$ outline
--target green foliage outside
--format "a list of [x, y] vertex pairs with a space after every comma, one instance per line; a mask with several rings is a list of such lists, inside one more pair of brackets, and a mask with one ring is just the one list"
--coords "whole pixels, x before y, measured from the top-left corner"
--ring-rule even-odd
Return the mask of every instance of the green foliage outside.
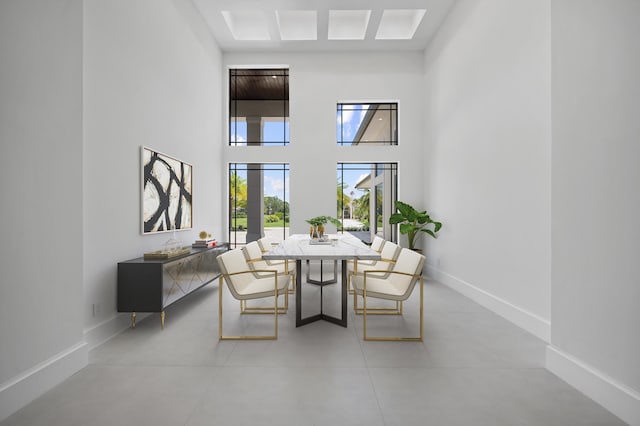
[[[280, 218], [275, 215], [265, 216], [264, 227], [266, 228], [285, 227], [289, 227], [289, 217], [285, 222]], [[247, 230], [247, 220], [246, 216], [241, 218], [232, 218], [232, 230]]]
[[[234, 230], [242, 231], [247, 229], [247, 180], [233, 171], [230, 179], [231, 201], [231, 206], [233, 210], [231, 228]], [[264, 226], [268, 228], [271, 227], [285, 227], [289, 226], [289, 203], [280, 199], [275, 196], [264, 196], [263, 212]]]

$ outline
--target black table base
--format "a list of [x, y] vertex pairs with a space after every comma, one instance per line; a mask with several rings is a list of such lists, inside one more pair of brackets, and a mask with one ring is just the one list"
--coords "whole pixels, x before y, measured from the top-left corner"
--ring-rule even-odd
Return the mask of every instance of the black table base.
[[324, 275], [323, 260], [320, 260], [320, 280], [315, 280], [310, 277], [310, 271], [309, 260], [306, 260], [307, 265], [306, 282], [312, 284], [322, 286], [337, 283], [337, 260], [332, 261], [334, 265], [333, 274], [333, 278], [329, 280], [324, 280]]
[[323, 311], [323, 300], [322, 289], [325, 284], [329, 284], [329, 282], [321, 282], [319, 283], [321, 291], [320, 313], [306, 318], [302, 318], [302, 260], [297, 258], [296, 263], [296, 328], [316, 321], [323, 320], [340, 326], [347, 327], [347, 259], [342, 259], [341, 277], [342, 285], [341, 289], [342, 311], [341, 318], [337, 318], [326, 314]]

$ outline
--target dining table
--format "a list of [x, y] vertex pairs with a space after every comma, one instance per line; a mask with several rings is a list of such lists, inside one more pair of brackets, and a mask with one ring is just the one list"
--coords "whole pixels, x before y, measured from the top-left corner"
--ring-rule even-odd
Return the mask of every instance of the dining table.
[[[379, 260], [381, 255], [356, 237], [348, 233], [329, 234], [320, 239], [313, 239], [307, 234], [294, 234], [277, 244], [272, 245], [271, 249], [266, 252], [262, 256], [264, 260], [284, 260], [288, 261], [295, 260], [296, 264], [295, 286], [296, 302], [296, 328], [317, 321], [322, 320], [345, 327], [347, 327], [347, 295], [348, 291], [347, 268], [347, 261], [368, 260]], [[324, 312], [322, 292], [323, 286], [336, 281], [308, 281], [312, 284], [320, 285], [320, 313], [302, 318], [302, 260], [336, 261], [341, 261], [341, 318], [334, 317]]]

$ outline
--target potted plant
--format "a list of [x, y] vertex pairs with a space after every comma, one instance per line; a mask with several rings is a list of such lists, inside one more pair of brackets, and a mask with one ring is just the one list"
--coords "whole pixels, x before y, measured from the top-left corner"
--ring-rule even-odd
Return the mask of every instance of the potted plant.
[[311, 238], [322, 238], [324, 231], [324, 225], [329, 222], [333, 223], [338, 229], [342, 226], [341, 222], [334, 218], [329, 216], [318, 216], [305, 221], [311, 225], [310, 234]]
[[[392, 214], [389, 219], [389, 223], [393, 225], [400, 224], [399, 229], [401, 234], [406, 234], [408, 238], [408, 248], [412, 250], [416, 250], [416, 245], [417, 239], [423, 232], [435, 238], [437, 233], [442, 228], [442, 223], [432, 220], [426, 211], [419, 212], [415, 208], [408, 204], [400, 201], [396, 201], [395, 205], [397, 212]], [[432, 229], [430, 225], [433, 225]]]

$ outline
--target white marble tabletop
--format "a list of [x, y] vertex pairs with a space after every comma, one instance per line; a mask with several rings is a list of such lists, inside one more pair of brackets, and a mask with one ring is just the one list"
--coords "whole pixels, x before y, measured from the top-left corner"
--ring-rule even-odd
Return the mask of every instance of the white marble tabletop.
[[297, 260], [301, 259], [320, 260], [338, 260], [345, 259], [376, 260], [380, 260], [380, 254], [363, 243], [357, 238], [349, 234], [335, 234], [329, 235], [328, 240], [332, 242], [331, 244], [311, 244], [309, 234], [294, 234], [287, 239], [281, 242], [266, 253], [263, 254], [263, 259], [268, 260]]

